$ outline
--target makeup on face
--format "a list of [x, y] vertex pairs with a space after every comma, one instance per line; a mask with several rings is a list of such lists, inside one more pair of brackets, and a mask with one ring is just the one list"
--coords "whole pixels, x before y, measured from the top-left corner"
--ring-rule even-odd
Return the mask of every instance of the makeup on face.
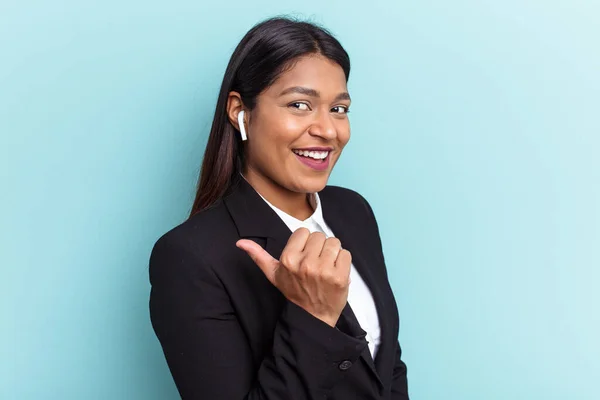
[[350, 128], [347, 114], [350, 103], [344, 72], [338, 64], [320, 56], [307, 56], [298, 60], [293, 67], [285, 72], [268, 88], [257, 97], [256, 105], [252, 112], [251, 124], [248, 134], [248, 163], [250, 168], [265, 177], [264, 181], [269, 182], [293, 192], [312, 193], [320, 191], [327, 183], [330, 174], [350, 136]]

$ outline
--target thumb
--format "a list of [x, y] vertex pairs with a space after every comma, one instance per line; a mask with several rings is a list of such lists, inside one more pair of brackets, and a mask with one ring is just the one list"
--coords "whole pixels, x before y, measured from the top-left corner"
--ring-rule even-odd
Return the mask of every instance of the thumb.
[[274, 276], [275, 272], [279, 266], [279, 261], [272, 257], [270, 254], [254, 241], [246, 239], [242, 239], [236, 242], [237, 247], [245, 251], [262, 271], [270, 282], [274, 284], [275, 281]]

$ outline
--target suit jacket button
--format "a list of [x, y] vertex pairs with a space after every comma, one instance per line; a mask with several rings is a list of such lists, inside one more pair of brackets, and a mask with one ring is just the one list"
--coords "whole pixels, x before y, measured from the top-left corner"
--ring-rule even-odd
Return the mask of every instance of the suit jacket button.
[[345, 371], [349, 369], [352, 365], [352, 362], [347, 360], [343, 361], [339, 364], [339, 369], [343, 371]]

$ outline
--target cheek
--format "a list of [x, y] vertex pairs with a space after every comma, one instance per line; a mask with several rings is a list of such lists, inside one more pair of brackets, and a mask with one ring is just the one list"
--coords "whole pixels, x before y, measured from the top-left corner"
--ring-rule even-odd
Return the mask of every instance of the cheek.
[[343, 147], [349, 142], [351, 134], [349, 122], [346, 120], [345, 122], [341, 124], [338, 128], [338, 140], [341, 147]]
[[277, 109], [271, 109], [270, 112], [263, 111], [254, 119], [249, 136], [249, 149], [253, 159], [264, 165], [277, 165], [282, 163], [283, 159], [293, 155], [290, 150], [294, 142], [302, 133], [306, 129], [301, 120]]
[[303, 132], [307, 130], [308, 126], [306, 120], [292, 115], [286, 112], [281, 114], [277, 121], [274, 121], [274, 128], [276, 125], [277, 132], [277, 136], [280, 141], [290, 144], [300, 136], [301, 136]]
[[267, 115], [263, 115], [257, 130], [261, 136], [260, 141], [274, 151], [276, 147], [279, 152], [289, 149], [294, 141], [298, 139], [307, 128], [306, 122], [292, 115], [288, 112], [277, 110]]

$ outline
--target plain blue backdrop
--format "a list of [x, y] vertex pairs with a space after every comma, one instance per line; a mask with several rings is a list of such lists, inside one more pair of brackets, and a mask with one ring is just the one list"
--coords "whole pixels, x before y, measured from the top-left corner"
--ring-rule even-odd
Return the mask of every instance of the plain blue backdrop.
[[325, 25], [335, 33], [351, 54], [352, 138], [330, 181], [360, 191], [372, 204], [379, 221], [390, 278], [400, 307], [402, 343], [412, 399], [491, 400], [596, 400], [600, 374], [600, 122], [599, 3], [581, 0], [335, 1], [309, 0], [292, 4], [267, 0], [216, 2], [190, 1], [1, 1], [0, 5], [0, 271], [0, 399], [174, 399], [179, 398], [149, 322], [147, 262], [154, 240], [187, 217], [220, 83], [229, 56], [245, 32], [263, 17], [292, 12]]

